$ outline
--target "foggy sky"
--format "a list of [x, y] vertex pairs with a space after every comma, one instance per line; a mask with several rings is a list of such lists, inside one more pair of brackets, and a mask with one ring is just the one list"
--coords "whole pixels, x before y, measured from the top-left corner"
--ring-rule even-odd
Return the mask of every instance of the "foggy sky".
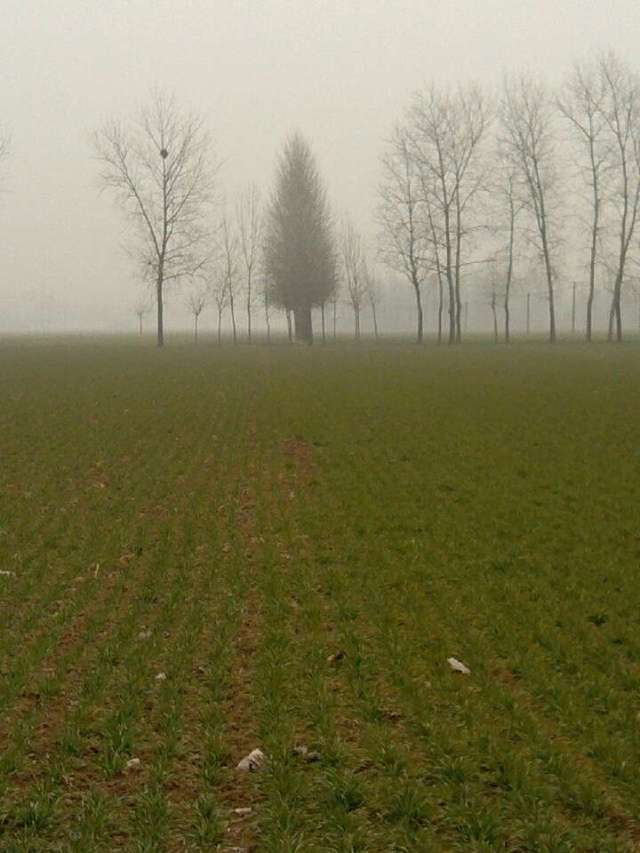
[[431, 79], [441, 82], [470, 78], [496, 85], [505, 70], [528, 66], [556, 82], [573, 61], [592, 49], [611, 47], [632, 61], [640, 43], [640, 7], [637, 0], [304, 0], [62, 0], [0, 0], [0, 124], [10, 129], [13, 151], [0, 203], [0, 330], [36, 330], [42, 327], [108, 329], [131, 327], [131, 307], [139, 291], [121, 247], [124, 223], [107, 195], [99, 195], [88, 134], [109, 115], [133, 111], [154, 85], [174, 91], [180, 103], [203, 114], [211, 130], [223, 165], [219, 183], [229, 199], [250, 179], [268, 191], [278, 152], [286, 135], [296, 128], [310, 139], [336, 213], [348, 212], [367, 235], [376, 234], [372, 220], [381, 146], [412, 91]]

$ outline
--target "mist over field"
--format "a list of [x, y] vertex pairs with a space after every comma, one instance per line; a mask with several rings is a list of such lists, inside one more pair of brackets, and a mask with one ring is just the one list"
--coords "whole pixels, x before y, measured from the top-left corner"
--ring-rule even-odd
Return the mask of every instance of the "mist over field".
[[[555, 2], [430, 3], [414, 0], [354, 2], [269, 0], [209, 3], [123, 2], [88, 4], [66, 0], [55, 7], [46, 2], [6, 0], [2, 8], [0, 125], [11, 134], [11, 159], [5, 166], [4, 191], [0, 199], [0, 328], [5, 331], [132, 330], [137, 326], [132, 308], [140, 290], [140, 274], [121, 248], [131, 230], [106, 193], [98, 194], [97, 167], [89, 141], [91, 133], [110, 115], [128, 115], [147, 99], [151, 86], [174, 92], [179, 104], [200, 114], [211, 133], [219, 162], [218, 199], [226, 197], [231, 207], [248, 182], [256, 182], [266, 199], [272, 187], [276, 160], [284, 138], [297, 129], [310, 140], [336, 216], [349, 215], [374, 253], [379, 229], [375, 216], [382, 150], [412, 93], [432, 81], [442, 86], [471, 81], [497, 91], [505, 72], [530, 68], [555, 87], [574, 63], [594, 51], [614, 48], [623, 59], [633, 60], [637, 49], [638, 12], [632, 0], [611, 3]], [[414, 324], [412, 297], [406, 283], [382, 268], [386, 296], [379, 308], [387, 330], [411, 332]], [[468, 282], [469, 320], [475, 329], [491, 330], [491, 315], [482, 286]], [[572, 257], [563, 259], [560, 309], [569, 324], [571, 280], [585, 276]], [[172, 288], [167, 291], [169, 328], [186, 328], [190, 322], [183, 298]], [[339, 323], [344, 333], [351, 331], [349, 308], [341, 302]], [[608, 297], [595, 306], [600, 327], [606, 326]], [[515, 293], [514, 310], [524, 325], [524, 296]], [[545, 330], [544, 304], [537, 306], [533, 325]], [[215, 328], [214, 312], [206, 310], [202, 327]], [[427, 324], [435, 329], [432, 303]]]

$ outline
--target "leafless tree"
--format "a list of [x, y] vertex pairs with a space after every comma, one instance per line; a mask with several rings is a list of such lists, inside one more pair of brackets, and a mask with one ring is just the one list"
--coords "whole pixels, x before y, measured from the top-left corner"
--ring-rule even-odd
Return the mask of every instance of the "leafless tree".
[[331, 308], [332, 336], [334, 343], [337, 339], [337, 321], [338, 307], [341, 297], [340, 287], [336, 286], [329, 298], [328, 304]]
[[198, 328], [199, 318], [203, 311], [207, 303], [209, 294], [205, 285], [201, 284], [193, 284], [187, 293], [186, 300], [187, 306], [194, 319], [194, 340], [196, 344], [198, 340]]
[[238, 285], [239, 265], [239, 241], [232, 224], [226, 214], [223, 214], [218, 228], [219, 240], [220, 261], [227, 290], [227, 303], [229, 307], [232, 325], [232, 333], [233, 343], [237, 344], [237, 327], [235, 311], [235, 298]]
[[374, 330], [374, 336], [377, 341], [379, 337], [379, 330], [377, 310], [382, 298], [379, 283], [376, 276], [364, 258], [362, 265], [362, 273], [365, 284], [365, 296], [372, 314], [372, 318]]
[[363, 256], [360, 235], [349, 221], [345, 220], [342, 231], [341, 240], [341, 247], [342, 265], [346, 290], [346, 296], [354, 314], [354, 331], [356, 340], [360, 340], [360, 317], [366, 292], [366, 281], [363, 271]]
[[514, 278], [517, 219], [523, 208], [521, 189], [518, 184], [518, 174], [509, 158], [502, 157], [499, 151], [496, 166], [496, 174], [491, 193], [492, 203], [488, 211], [494, 222], [491, 230], [496, 232], [500, 245], [493, 261], [496, 276], [498, 273], [498, 256], [504, 257], [503, 267], [500, 271], [504, 280], [504, 289], [502, 295], [502, 304], [504, 315], [504, 339], [507, 344], [511, 341], [511, 295]]
[[271, 343], [271, 315], [270, 290], [266, 274], [263, 273], [262, 278], [261, 298], [263, 309], [267, 339], [267, 343]]
[[498, 290], [498, 267], [497, 258], [495, 257], [489, 260], [488, 271], [489, 299], [489, 304], [492, 312], [494, 335], [494, 342], [499, 344], [499, 330], [497, 316]]
[[252, 183], [241, 196], [237, 206], [237, 217], [240, 251], [243, 263], [245, 276], [245, 288], [247, 323], [247, 338], [251, 343], [252, 335], [252, 316], [255, 296], [254, 289], [254, 279], [260, 258], [262, 235], [261, 205], [259, 188]]
[[549, 341], [556, 342], [556, 330], [553, 253], [557, 242], [555, 214], [559, 197], [559, 176], [557, 164], [555, 121], [552, 101], [545, 86], [533, 77], [523, 73], [515, 77], [505, 78], [501, 108], [502, 139], [501, 144], [506, 156], [514, 168], [524, 191], [522, 200], [534, 218], [536, 239], [544, 264], [548, 297], [549, 319]]
[[637, 74], [620, 61], [612, 52], [600, 57], [599, 68], [604, 90], [603, 115], [611, 138], [610, 153], [611, 205], [614, 209], [617, 222], [617, 255], [611, 307], [612, 324], [610, 324], [609, 337], [622, 341], [622, 297], [624, 280], [631, 247], [636, 233], [640, 208], [640, 80]]
[[220, 345], [222, 341], [222, 322], [223, 316], [229, 304], [229, 292], [225, 266], [220, 260], [212, 267], [209, 289], [217, 310], [217, 343]]
[[213, 172], [211, 164], [209, 138], [200, 119], [181, 110], [173, 96], [155, 90], [147, 103], [130, 119], [110, 119], [94, 135], [94, 147], [101, 166], [101, 185], [114, 193], [123, 210], [136, 224], [139, 238], [137, 254], [153, 271], [157, 311], [157, 344], [162, 347], [164, 340], [163, 303], [165, 285], [171, 281], [192, 275], [202, 266], [206, 253], [207, 213], [213, 190]]
[[595, 62], [576, 64], [565, 81], [557, 101], [560, 113], [568, 122], [583, 159], [580, 170], [581, 178], [590, 193], [590, 225], [589, 276], [586, 321], [586, 340], [591, 342], [593, 325], [593, 308], [603, 207], [603, 183], [605, 179], [610, 147], [605, 116], [606, 89], [604, 74]]
[[133, 309], [138, 321], [138, 330], [140, 337], [143, 333], [143, 322], [144, 318], [149, 312], [151, 308], [148, 295], [145, 293], [138, 298], [134, 304]]
[[422, 300], [422, 288], [428, 272], [428, 241], [430, 232], [424, 214], [424, 205], [421, 201], [421, 183], [417, 165], [411, 151], [409, 134], [406, 127], [397, 125], [382, 160], [383, 177], [379, 190], [378, 220], [381, 226], [380, 258], [388, 267], [399, 272], [408, 280], [415, 294], [417, 317], [417, 343], [422, 344], [424, 333], [424, 316]]
[[442, 241], [442, 264], [449, 291], [449, 343], [461, 341], [461, 320], [462, 314], [461, 281], [463, 262], [463, 243], [473, 230], [468, 220], [472, 205], [485, 180], [485, 162], [483, 143], [492, 120], [492, 108], [480, 88], [474, 85], [462, 86], [455, 91], [439, 90], [434, 85], [415, 95], [410, 114], [412, 151], [420, 173], [423, 198], [429, 203], [434, 226], [438, 226]]

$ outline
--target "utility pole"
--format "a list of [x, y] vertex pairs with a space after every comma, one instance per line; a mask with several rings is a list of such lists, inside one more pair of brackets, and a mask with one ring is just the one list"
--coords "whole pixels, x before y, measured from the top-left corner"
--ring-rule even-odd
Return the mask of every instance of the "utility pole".
[[576, 323], [576, 282], [574, 281], [572, 285], [572, 335], [575, 335]]
[[526, 308], [526, 335], [529, 336], [530, 332], [530, 292], [527, 293]]

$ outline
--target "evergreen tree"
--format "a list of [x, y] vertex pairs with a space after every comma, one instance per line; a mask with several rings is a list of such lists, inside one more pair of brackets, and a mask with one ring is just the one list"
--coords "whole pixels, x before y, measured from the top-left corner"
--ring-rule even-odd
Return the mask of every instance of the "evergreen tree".
[[267, 210], [265, 234], [265, 264], [269, 285], [271, 302], [293, 314], [296, 340], [312, 343], [313, 338], [311, 312], [313, 307], [322, 306], [328, 301], [336, 287], [336, 253], [331, 217], [325, 192], [309, 145], [301, 135], [295, 134], [286, 142], [279, 162], [274, 191]]

